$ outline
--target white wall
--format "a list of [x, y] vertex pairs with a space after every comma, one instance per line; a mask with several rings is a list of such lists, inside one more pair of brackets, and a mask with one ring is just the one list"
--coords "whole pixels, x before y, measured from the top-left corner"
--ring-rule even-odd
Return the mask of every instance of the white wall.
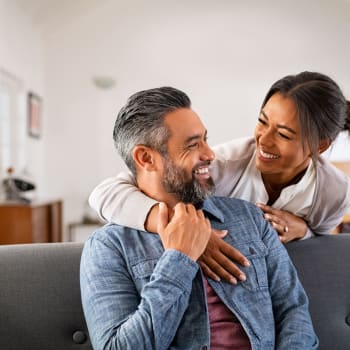
[[[112, 130], [116, 113], [129, 95], [141, 89], [165, 85], [175, 86], [187, 92], [192, 99], [194, 107], [201, 115], [209, 131], [209, 141], [214, 144], [236, 137], [252, 134], [261, 102], [270, 85], [277, 79], [285, 75], [303, 70], [316, 70], [331, 75], [340, 85], [350, 99], [350, 47], [347, 42], [350, 31], [350, 3], [342, 0], [245, 1], [223, 0], [151, 0], [147, 1], [137, 0], [119, 1], [105, 0], [94, 10], [90, 10], [63, 23], [56, 23], [44, 32], [45, 62], [45, 128], [43, 138], [45, 153], [45, 164], [40, 177], [40, 185], [44, 193], [64, 199], [66, 222], [80, 220], [84, 202], [94, 185], [107, 176], [113, 175], [124, 168], [113, 147]], [[102, 91], [93, 86], [92, 78], [97, 75], [107, 75], [116, 78], [116, 86], [110, 90]], [[28, 40], [19, 39], [17, 52], [28, 51]], [[14, 53], [15, 57], [22, 60], [22, 72], [28, 75], [25, 55]], [[35, 87], [40, 91], [43, 87], [39, 70], [39, 81]], [[35, 47], [41, 46], [36, 36], [33, 40]], [[41, 64], [35, 52], [36, 63]]]
[[[26, 111], [26, 99], [28, 91], [33, 91], [41, 96], [45, 96], [44, 65], [44, 57], [42, 33], [22, 10], [18, 7], [14, 1], [6, 0], [0, 0], [0, 68], [14, 76], [18, 80], [21, 87], [21, 99], [22, 103], [21, 114], [21, 118], [27, 118]], [[40, 191], [41, 187], [40, 184], [45, 183], [45, 178], [46, 168], [44, 160], [45, 144], [48, 140], [44, 137], [39, 140], [28, 137], [26, 133], [25, 140], [25, 150], [27, 161], [24, 165], [37, 181], [39, 184], [39, 194], [45, 195]], [[46, 120], [44, 115], [43, 126], [43, 135], [46, 135]], [[19, 173], [24, 169], [14, 169]]]

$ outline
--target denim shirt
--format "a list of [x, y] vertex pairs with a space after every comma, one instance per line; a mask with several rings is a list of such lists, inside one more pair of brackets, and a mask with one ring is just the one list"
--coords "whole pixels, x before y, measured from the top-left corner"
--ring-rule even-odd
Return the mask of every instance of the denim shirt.
[[[163, 250], [160, 236], [113, 224], [108, 224], [94, 233], [85, 244], [81, 260], [80, 278], [83, 309], [94, 349], [175, 349], [180, 350], [193, 349], [210, 349], [210, 330], [205, 291], [199, 264], [177, 250]], [[308, 299], [298, 279], [296, 271], [276, 233], [264, 219], [260, 210], [250, 203], [238, 199], [213, 197], [205, 201], [203, 209], [213, 228], [228, 230], [228, 234], [224, 239], [240, 251], [249, 259], [251, 266], [240, 268], [247, 274], [247, 280], [234, 285], [222, 281], [218, 282], [208, 279], [210, 284], [220, 298], [237, 317], [248, 335], [253, 350], [300, 350], [317, 349], [318, 340], [314, 332], [308, 308]]]

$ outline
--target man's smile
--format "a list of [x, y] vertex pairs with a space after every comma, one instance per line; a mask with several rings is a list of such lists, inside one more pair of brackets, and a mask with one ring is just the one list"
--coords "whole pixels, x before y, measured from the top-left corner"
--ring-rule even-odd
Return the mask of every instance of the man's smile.
[[210, 173], [209, 166], [207, 165], [203, 166], [200, 166], [196, 168], [195, 168], [193, 172], [196, 178], [202, 178], [206, 179], [210, 177]]

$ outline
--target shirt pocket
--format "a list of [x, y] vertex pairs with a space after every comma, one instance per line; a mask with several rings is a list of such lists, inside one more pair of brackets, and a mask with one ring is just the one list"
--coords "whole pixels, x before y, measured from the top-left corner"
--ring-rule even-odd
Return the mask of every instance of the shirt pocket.
[[239, 266], [241, 270], [245, 272], [247, 278], [246, 281], [239, 282], [243, 287], [251, 291], [255, 291], [268, 288], [267, 268], [266, 263], [266, 255], [268, 254], [268, 250], [266, 246], [260, 241], [250, 241], [243, 244], [232, 244], [237, 249], [248, 259], [250, 263], [250, 267], [245, 267]]

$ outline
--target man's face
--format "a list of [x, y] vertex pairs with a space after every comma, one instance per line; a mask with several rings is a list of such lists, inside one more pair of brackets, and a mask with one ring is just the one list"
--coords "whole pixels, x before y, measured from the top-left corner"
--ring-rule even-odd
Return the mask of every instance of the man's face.
[[162, 184], [165, 191], [174, 195], [178, 201], [189, 203], [199, 206], [214, 190], [214, 184], [209, 171], [209, 165], [214, 158], [214, 154], [207, 144], [207, 135], [206, 130], [199, 118], [197, 114], [190, 109], [183, 108], [170, 113], [165, 118], [165, 124], [168, 128], [171, 136], [168, 141], [168, 155], [163, 158], [163, 171]]

